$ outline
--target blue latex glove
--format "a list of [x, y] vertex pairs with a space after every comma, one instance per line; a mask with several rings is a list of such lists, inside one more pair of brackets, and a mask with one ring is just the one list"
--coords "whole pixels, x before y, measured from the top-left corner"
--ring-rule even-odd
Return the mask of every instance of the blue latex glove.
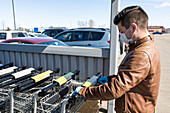
[[108, 79], [107, 76], [105, 76], [101, 77], [98, 81], [100, 83], [103, 85], [103, 84], [108, 83]]
[[75, 95], [76, 94], [78, 94], [80, 90], [80, 89], [84, 88], [80, 86], [78, 87], [74, 90]]

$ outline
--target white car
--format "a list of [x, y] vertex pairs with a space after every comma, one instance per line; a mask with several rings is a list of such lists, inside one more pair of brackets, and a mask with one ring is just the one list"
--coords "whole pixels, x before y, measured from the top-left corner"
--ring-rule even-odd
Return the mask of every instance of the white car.
[[4, 40], [9, 39], [20, 37], [28, 37], [28, 35], [26, 31], [0, 31], [0, 42]]
[[[54, 37], [54, 38], [62, 41], [71, 46], [83, 46], [99, 48], [110, 48], [110, 31], [109, 29], [99, 28], [80, 28], [76, 29], [71, 29], [60, 33], [55, 36]], [[123, 44], [121, 40], [119, 40], [119, 44], [118, 45], [119, 47], [118, 52], [121, 54], [123, 54], [124, 48], [123, 49]]]
[[102, 47], [107, 48], [105, 47], [109, 48], [110, 44], [110, 35], [109, 37], [110, 33], [109, 30], [101, 28], [89, 29], [91, 28], [79, 28], [77, 29], [71, 29], [58, 34], [55, 36], [54, 37], [54, 38], [62, 41], [71, 46], [86, 46], [95, 47], [104, 48]]

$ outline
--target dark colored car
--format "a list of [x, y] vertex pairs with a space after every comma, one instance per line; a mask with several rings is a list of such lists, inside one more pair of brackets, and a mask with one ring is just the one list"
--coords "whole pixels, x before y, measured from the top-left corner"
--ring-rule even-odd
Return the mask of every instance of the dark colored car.
[[59, 33], [64, 31], [66, 29], [47, 29], [41, 33], [44, 34], [50, 37], [53, 37]]
[[160, 32], [156, 31], [158, 32], [154, 32], [151, 34], [160, 34], [160, 35], [164, 33]]
[[15, 38], [6, 40], [1, 42], [2, 43], [18, 44], [33, 44], [46, 45], [50, 45], [65, 46], [69, 46], [67, 44], [63, 43], [63, 42], [56, 39], [41, 37], [42, 38], [38, 37], [24, 37], [20, 38]]

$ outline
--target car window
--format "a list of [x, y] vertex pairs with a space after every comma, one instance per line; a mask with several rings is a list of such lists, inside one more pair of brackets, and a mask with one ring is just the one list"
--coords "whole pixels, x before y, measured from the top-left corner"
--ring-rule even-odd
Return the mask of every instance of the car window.
[[55, 38], [59, 40], [60, 40], [64, 42], [67, 41], [71, 41], [72, 40], [72, 36], [73, 32], [67, 32], [63, 33]]
[[89, 39], [90, 40], [101, 40], [104, 34], [104, 32], [91, 32]]
[[12, 33], [12, 38], [18, 37], [18, 33]]
[[48, 35], [48, 31], [44, 31], [43, 34]]
[[0, 33], [0, 39], [6, 39], [6, 35], [8, 34], [4, 33]]
[[25, 33], [12, 33], [12, 38], [22, 37], [26, 37], [28, 35]]
[[68, 46], [62, 42], [58, 41], [51, 41], [49, 42], [37, 43], [41, 45], [41, 44], [46, 45], [53, 45], [64, 46]]
[[87, 31], [75, 31], [73, 39], [73, 41], [83, 41], [88, 40], [89, 32]]
[[18, 37], [24, 37], [26, 36], [22, 33], [18, 33]]
[[49, 36], [53, 37], [54, 36], [58, 33], [56, 32], [58, 31], [53, 30], [49, 31]]
[[65, 31], [60, 29], [56, 31], [59, 33], [62, 32], [63, 31]]
[[53, 37], [59, 33], [65, 30], [61, 29], [49, 29], [45, 31], [44, 30], [42, 34], [44, 34], [48, 36]]

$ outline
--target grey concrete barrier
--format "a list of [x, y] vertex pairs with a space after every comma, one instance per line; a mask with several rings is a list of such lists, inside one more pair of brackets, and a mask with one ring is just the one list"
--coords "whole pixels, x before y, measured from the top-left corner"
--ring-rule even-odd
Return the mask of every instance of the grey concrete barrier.
[[77, 47], [75, 46], [71, 47], [55, 46], [35, 45], [23, 44], [25, 45], [19, 44], [0, 44], [0, 61], [3, 63], [14, 62], [14, 65], [19, 66], [23, 65], [27, 65], [29, 67], [34, 67], [43, 66], [43, 70], [45, 71], [49, 69], [53, 70], [55, 68], [60, 68], [60, 73], [58, 74], [62, 75], [64, 73], [78, 69], [80, 70], [79, 79], [82, 81], [86, 80], [87, 77], [91, 77], [92, 76], [98, 72], [102, 72], [105, 76], [109, 74], [109, 49], [92, 48], [84, 47]]

